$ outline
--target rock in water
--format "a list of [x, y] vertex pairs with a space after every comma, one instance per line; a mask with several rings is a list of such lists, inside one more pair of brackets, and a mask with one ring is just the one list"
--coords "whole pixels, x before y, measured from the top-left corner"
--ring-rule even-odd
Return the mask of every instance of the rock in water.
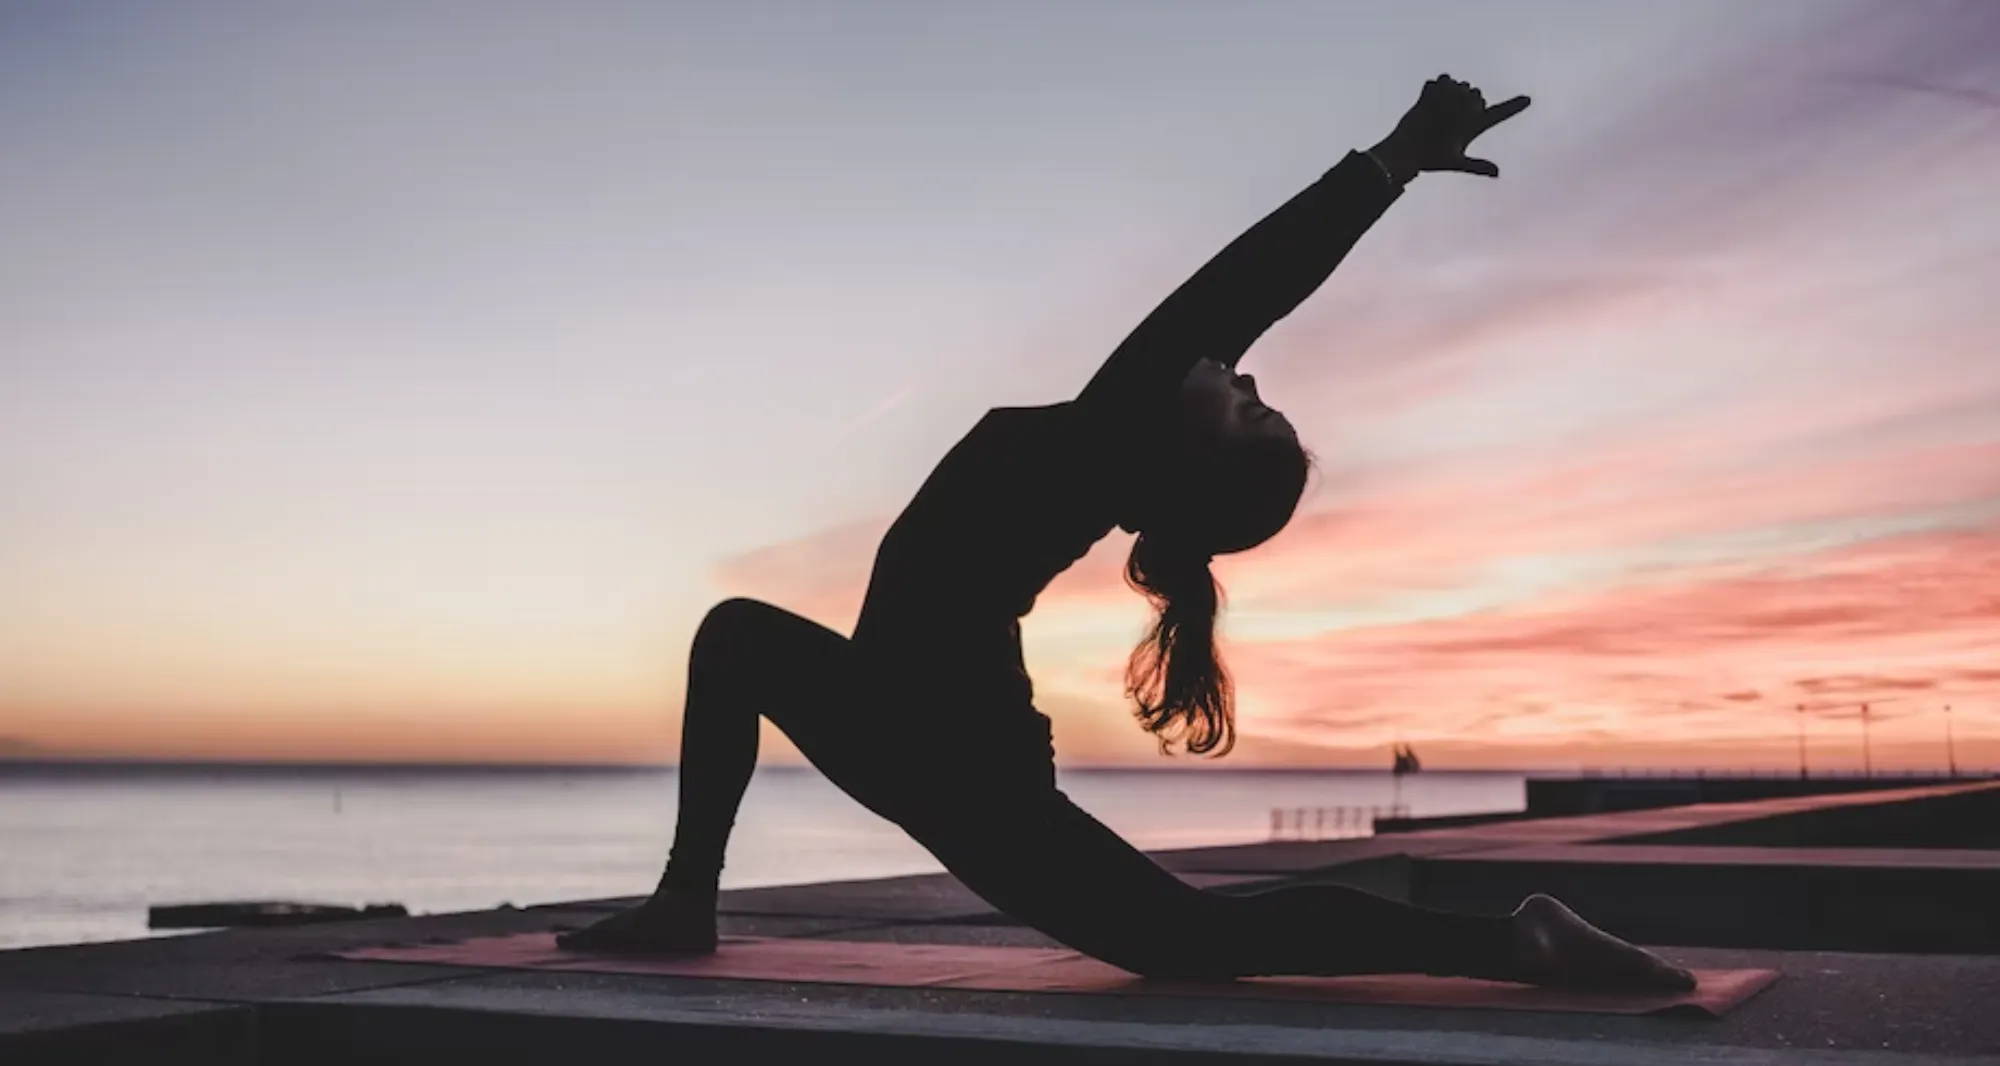
[[341, 905], [286, 901], [223, 901], [218, 902], [154, 905], [149, 908], [149, 928], [183, 928], [237, 926], [281, 926], [367, 918], [408, 916], [407, 908], [397, 903], [369, 904], [360, 908]]

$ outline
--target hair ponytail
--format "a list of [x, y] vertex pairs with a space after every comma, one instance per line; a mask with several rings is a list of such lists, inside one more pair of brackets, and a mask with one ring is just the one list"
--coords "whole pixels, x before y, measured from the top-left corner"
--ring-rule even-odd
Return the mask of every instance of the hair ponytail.
[[1135, 541], [1124, 572], [1128, 585], [1143, 593], [1160, 610], [1156, 621], [1129, 658], [1126, 693], [1138, 702], [1134, 714], [1148, 731], [1159, 736], [1162, 754], [1170, 753], [1173, 739], [1180, 739], [1189, 753], [1224, 755], [1234, 746], [1233, 693], [1229, 676], [1214, 648], [1215, 621], [1224, 594], [1210, 571], [1208, 554], [1141, 534]]

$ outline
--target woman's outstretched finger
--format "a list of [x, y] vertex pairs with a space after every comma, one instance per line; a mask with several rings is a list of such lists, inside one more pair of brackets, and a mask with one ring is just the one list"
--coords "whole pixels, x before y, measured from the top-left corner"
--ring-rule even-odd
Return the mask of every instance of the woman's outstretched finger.
[[1495, 178], [1499, 177], [1499, 169], [1496, 164], [1486, 159], [1470, 157], [1462, 157], [1446, 168], [1479, 175]]
[[1481, 132], [1525, 110], [1530, 104], [1530, 98], [1525, 95], [1518, 95], [1510, 99], [1487, 108], [1481, 119], [1479, 130]]

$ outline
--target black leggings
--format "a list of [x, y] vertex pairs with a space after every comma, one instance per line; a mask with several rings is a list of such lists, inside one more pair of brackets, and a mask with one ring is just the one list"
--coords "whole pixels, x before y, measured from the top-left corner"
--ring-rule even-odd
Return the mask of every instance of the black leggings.
[[1410, 972], [1486, 975], [1504, 971], [1513, 943], [1509, 919], [1434, 911], [1335, 884], [1303, 884], [1232, 896], [1196, 888], [1174, 876], [1074, 804], [1054, 784], [1052, 761], [1013, 757], [1013, 748], [950, 732], [949, 716], [910, 712], [907, 701], [879, 698], [880, 686], [847, 637], [761, 600], [734, 598], [713, 607], [698, 629], [690, 656], [680, 767], [678, 824], [662, 886], [699, 894], [714, 894], [729, 833], [757, 758], [759, 714], [778, 726], [827, 778], [867, 808], [906, 829], [970, 889], [1011, 916], [1078, 950], [1140, 975], [1205, 977]]

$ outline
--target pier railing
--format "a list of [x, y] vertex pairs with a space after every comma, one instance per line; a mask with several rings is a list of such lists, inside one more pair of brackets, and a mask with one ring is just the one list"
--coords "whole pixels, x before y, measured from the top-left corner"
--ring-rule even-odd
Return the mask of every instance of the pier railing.
[[1409, 818], [1409, 807], [1405, 804], [1368, 806], [1333, 806], [1273, 807], [1270, 812], [1270, 840], [1327, 840], [1370, 836], [1374, 834], [1376, 820]]

